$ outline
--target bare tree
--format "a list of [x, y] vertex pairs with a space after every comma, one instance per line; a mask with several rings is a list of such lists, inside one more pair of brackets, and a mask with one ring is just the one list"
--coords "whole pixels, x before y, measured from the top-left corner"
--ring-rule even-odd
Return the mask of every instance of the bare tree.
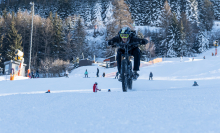
[[114, 0], [113, 4], [114, 8], [114, 13], [113, 15], [115, 19], [115, 23], [114, 21], [115, 26], [118, 26], [118, 30], [126, 26], [131, 28], [132, 30], [133, 28], [133, 21], [131, 15], [130, 11], [129, 13], [129, 8], [127, 4], [126, 4], [124, 0]]

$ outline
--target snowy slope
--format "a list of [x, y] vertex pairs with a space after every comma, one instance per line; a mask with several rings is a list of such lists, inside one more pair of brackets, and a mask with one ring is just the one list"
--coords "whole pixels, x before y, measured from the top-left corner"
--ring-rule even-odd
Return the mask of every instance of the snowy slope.
[[[220, 99], [219, 101], [220, 94], [219, 83], [220, 73], [220, 56], [210, 56], [214, 49], [210, 50], [196, 57], [193, 62], [191, 58], [183, 58], [182, 63], [179, 58], [166, 58], [163, 62], [149, 66], [140, 68], [140, 78], [134, 82], [134, 89], [124, 94], [121, 90], [121, 83], [112, 78], [95, 77], [97, 66], [100, 70], [100, 76], [103, 72], [108, 73], [116, 72], [117, 68], [106, 69], [101, 67], [96, 64], [86, 67], [81, 67], [75, 70], [70, 74], [70, 78], [27, 79], [27, 80], [6, 81], [4, 80], [0, 81], [0, 133], [22, 133], [28, 132], [37, 133], [41, 132], [50, 133], [56, 133], [63, 132], [67, 133], [78, 132], [83, 132], [120, 133], [125, 132], [132, 133], [137, 132], [168, 133], [205, 132], [219, 133], [220, 129]], [[98, 82], [98, 86], [103, 91], [96, 93], [92, 93], [92, 87], [94, 82]], [[154, 80], [149, 82], [148, 77], [151, 70], [154, 75]], [[193, 87], [192, 85], [194, 80], [198, 81], [199, 87]], [[89, 78], [83, 78], [86, 69], [88, 70]], [[51, 94], [43, 93], [49, 89], [51, 90]], [[110, 89], [113, 91], [108, 93], [106, 89]], [[206, 57], [205, 61], [202, 56]]]

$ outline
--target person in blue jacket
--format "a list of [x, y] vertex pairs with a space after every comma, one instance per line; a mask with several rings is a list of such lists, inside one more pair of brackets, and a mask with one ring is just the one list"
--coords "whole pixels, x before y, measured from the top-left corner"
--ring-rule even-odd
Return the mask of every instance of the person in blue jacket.
[[87, 77], [88, 79], [88, 73], [86, 68], [85, 75], [85, 79]]

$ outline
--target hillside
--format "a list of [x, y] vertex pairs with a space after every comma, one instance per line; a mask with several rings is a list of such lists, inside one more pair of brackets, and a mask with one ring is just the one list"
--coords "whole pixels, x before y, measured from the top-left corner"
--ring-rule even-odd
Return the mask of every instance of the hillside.
[[[52, 132], [56, 133], [61, 132], [104, 132], [108, 133], [113, 132], [117, 133], [126, 132], [151, 132], [158, 133], [162, 132], [166, 133], [187, 132], [218, 132], [220, 120], [218, 116], [220, 115], [219, 111], [220, 107], [219, 102], [219, 77], [220, 70], [219, 68], [220, 56], [210, 56], [214, 49], [211, 49], [196, 57], [193, 62], [191, 58], [183, 58], [182, 63], [179, 58], [166, 58], [163, 62], [149, 66], [140, 68], [140, 78], [134, 82], [134, 90], [123, 93], [121, 89], [121, 83], [112, 77], [108, 78], [95, 78], [97, 66], [100, 70], [100, 75], [104, 72], [109, 73], [117, 71], [116, 68], [106, 69], [94, 64], [93, 66], [81, 67], [72, 71], [69, 78], [28, 79], [24, 80], [8, 81], [2, 80], [0, 88], [0, 132], [6, 133], [15, 132], [43, 132], [47, 133]], [[98, 82], [98, 86], [102, 91], [95, 93], [92, 92], [92, 87], [94, 82]], [[154, 75], [154, 81], [148, 81], [148, 75], [151, 70]], [[87, 68], [90, 78], [83, 78], [83, 74]], [[194, 87], [192, 85], [195, 79], [200, 86]], [[44, 94], [49, 89], [51, 90], [51, 94]], [[107, 89], [111, 89], [112, 92], [107, 92]], [[202, 59], [204, 55], [207, 59]]]

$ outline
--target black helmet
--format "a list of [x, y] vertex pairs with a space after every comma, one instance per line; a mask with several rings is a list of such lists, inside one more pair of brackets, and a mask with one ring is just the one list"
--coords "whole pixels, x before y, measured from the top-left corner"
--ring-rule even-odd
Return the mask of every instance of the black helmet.
[[99, 85], [97, 84], [99, 83], [95, 82], [96, 85]]
[[123, 38], [121, 35], [128, 35], [123, 37], [125, 38], [128, 38], [129, 37], [131, 33], [131, 29], [129, 27], [125, 27], [121, 29], [118, 34], [119, 34], [120, 37]]

